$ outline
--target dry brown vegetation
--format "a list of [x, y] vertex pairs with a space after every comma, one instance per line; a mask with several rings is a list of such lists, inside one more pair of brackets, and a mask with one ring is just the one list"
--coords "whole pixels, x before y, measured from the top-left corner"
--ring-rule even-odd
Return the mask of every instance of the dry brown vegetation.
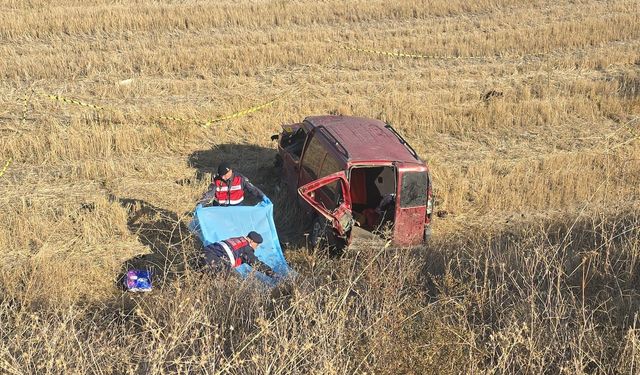
[[[13, 159], [0, 181], [0, 373], [60, 373], [639, 373], [640, 364], [640, 141], [640, 13], [638, 1], [418, 1], [230, 1], [4, 1], [0, 5], [0, 166]], [[294, 205], [277, 189], [278, 179], [271, 166], [275, 150], [269, 138], [281, 125], [326, 112], [382, 118], [394, 124], [432, 168], [439, 210], [449, 214], [435, 220], [433, 241], [422, 249], [392, 249], [381, 243], [358, 243], [340, 259], [305, 251]], [[186, 229], [194, 203], [206, 186], [208, 173], [224, 157], [263, 188], [276, 204], [276, 220], [289, 260], [301, 277], [274, 291], [256, 289], [254, 283], [200, 274], [190, 266], [199, 246]], [[114, 285], [124, 263], [144, 253], [161, 274], [153, 293], [141, 296], [124, 295]], [[278, 98], [272, 106], [244, 117], [220, 122], [205, 130], [200, 123]], [[456, 57], [452, 59], [408, 59], [349, 50], [341, 47]], [[49, 92], [104, 107], [100, 110], [48, 99]], [[168, 120], [162, 116], [197, 119], [193, 122]]]

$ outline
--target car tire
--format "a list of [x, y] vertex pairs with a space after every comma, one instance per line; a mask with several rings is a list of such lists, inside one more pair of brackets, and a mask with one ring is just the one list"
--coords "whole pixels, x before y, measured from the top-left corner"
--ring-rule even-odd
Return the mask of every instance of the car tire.
[[424, 230], [424, 234], [423, 241], [425, 244], [429, 242], [432, 234], [432, 229], [431, 225], [427, 225]]
[[328, 238], [328, 232], [330, 229], [328, 220], [321, 216], [315, 216], [312, 221], [311, 228], [310, 227], [309, 245], [310, 249], [323, 248], [327, 246]]
[[313, 219], [309, 239], [309, 247], [311, 250], [320, 249], [328, 249], [331, 256], [332, 255], [340, 255], [346, 246], [346, 242], [344, 239], [337, 237], [330, 222], [325, 218], [319, 215]]
[[283, 160], [280, 154], [276, 154], [274, 161], [274, 167], [279, 171], [282, 169], [283, 165]]

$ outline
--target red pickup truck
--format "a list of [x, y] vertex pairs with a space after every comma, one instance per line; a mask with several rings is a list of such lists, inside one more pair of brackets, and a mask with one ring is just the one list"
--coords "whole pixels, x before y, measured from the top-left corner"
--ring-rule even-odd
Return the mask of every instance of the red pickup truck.
[[379, 120], [356, 117], [327, 115], [307, 117], [302, 122], [283, 126], [283, 131], [271, 138], [278, 141], [278, 153], [275, 166], [281, 167], [282, 177], [293, 197], [299, 195], [306, 210], [313, 217], [309, 241], [311, 246], [327, 247], [340, 249], [349, 244], [355, 227], [370, 233], [391, 235], [392, 242], [400, 247], [420, 244], [430, 236], [431, 230], [432, 192], [430, 173], [426, 164], [421, 160], [413, 149], [390, 125]]

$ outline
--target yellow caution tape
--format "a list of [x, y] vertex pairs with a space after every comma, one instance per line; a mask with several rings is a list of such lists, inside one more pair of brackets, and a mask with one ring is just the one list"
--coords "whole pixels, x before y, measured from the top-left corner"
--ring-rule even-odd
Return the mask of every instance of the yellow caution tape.
[[52, 94], [43, 94], [43, 96], [45, 96], [52, 100], [61, 101], [65, 103], [75, 104], [78, 105], [91, 108], [98, 110], [103, 110], [104, 108], [103, 107], [87, 103], [77, 100], [73, 99], [65, 98], [61, 96]]
[[[214, 123], [243, 116], [260, 110], [274, 103], [278, 98], [266, 103], [224, 116], [207, 121], [203, 126], [208, 127]], [[54, 100], [74, 104], [99, 110], [103, 110], [104, 107], [99, 106], [73, 99], [66, 98], [58, 95], [50, 94], [40, 94]], [[196, 119], [176, 117], [166, 116], [160, 116], [159, 118], [161, 119], [180, 122], [196, 122]], [[25, 96], [25, 114], [26, 112], [27, 100]]]
[[3, 175], [8, 168], [12, 161], [11, 157], [5, 164], [2, 170], [0, 170], [0, 178]]
[[[236, 112], [232, 114], [216, 118], [208, 121], [201, 126], [206, 127], [210, 127], [213, 123], [220, 122], [226, 120], [243, 116], [248, 114], [262, 109], [274, 103], [279, 98], [277, 98], [269, 102], [253, 107]], [[165, 116], [159, 116], [160, 119], [173, 121], [180, 122], [197, 122], [197, 119]]]
[[23, 124], [25, 123], [29, 105], [29, 97], [25, 95], [23, 99], [23, 110], [21, 119], [21, 123]]
[[159, 118], [161, 119], [173, 121], [182, 122], [191, 122], [195, 121], [194, 119], [184, 118], [173, 117], [165, 116], [160, 116]]
[[391, 52], [367, 49], [356, 48], [345, 46], [340, 46], [340, 48], [347, 50], [361, 52], [370, 53], [389, 56], [398, 57], [412, 58], [431, 59], [487, 59], [487, 57], [471, 56], [461, 57], [463, 56], [452, 56], [434, 55], [430, 55], [412, 54]]
[[228, 115], [220, 117], [208, 121], [202, 126], [206, 128], [210, 126], [214, 123], [219, 122], [230, 119], [244, 116], [251, 113], [258, 111], [274, 103], [279, 98], [276, 98], [266, 103], [253, 107]]

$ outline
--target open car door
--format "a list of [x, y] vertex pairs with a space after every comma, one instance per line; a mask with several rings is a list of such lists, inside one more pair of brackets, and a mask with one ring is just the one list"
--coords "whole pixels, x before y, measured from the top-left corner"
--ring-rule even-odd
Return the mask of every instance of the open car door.
[[394, 244], [401, 246], [406, 246], [417, 245], [423, 242], [425, 234], [425, 224], [428, 217], [427, 212], [429, 185], [429, 178], [426, 170], [400, 170], [399, 175], [400, 184], [398, 184], [396, 196], [396, 209], [394, 229]]
[[349, 185], [344, 171], [341, 171], [313, 181], [303, 186], [298, 189], [300, 196], [320, 214], [329, 220], [340, 236], [344, 236], [351, 228], [352, 222], [352, 210]]

